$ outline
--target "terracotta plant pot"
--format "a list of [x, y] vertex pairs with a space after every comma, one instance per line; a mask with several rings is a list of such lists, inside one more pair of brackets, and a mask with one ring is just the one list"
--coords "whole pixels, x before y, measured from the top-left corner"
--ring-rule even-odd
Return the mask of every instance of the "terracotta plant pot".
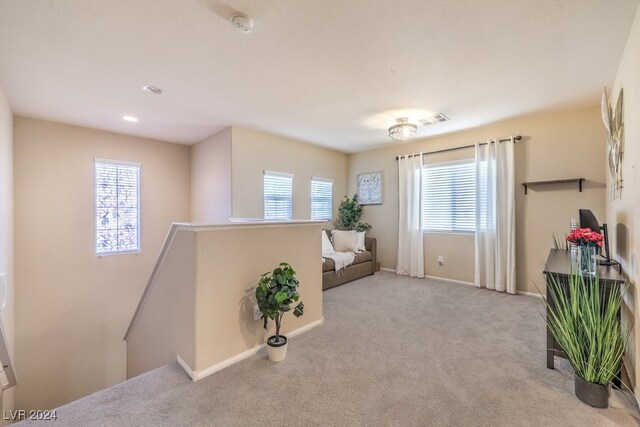
[[269, 359], [273, 362], [279, 362], [285, 359], [287, 348], [288, 341], [286, 336], [280, 334], [280, 342], [276, 341], [276, 336], [274, 335], [269, 337], [267, 341], [267, 350]]
[[600, 408], [607, 408], [611, 391], [610, 390], [610, 384], [606, 385], [592, 383], [585, 380], [574, 374], [575, 395], [583, 402], [593, 407]]

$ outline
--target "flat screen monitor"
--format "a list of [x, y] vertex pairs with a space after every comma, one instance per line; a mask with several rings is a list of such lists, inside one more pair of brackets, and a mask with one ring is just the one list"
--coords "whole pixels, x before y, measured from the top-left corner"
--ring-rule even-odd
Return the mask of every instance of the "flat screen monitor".
[[[593, 231], [603, 234], [604, 240], [603, 248], [601, 248], [600, 252], [604, 259], [600, 261], [600, 264], [606, 265], [610, 265], [612, 264], [610, 256], [607, 224], [600, 225], [593, 212], [587, 209], [580, 209], [579, 214], [580, 228], [589, 228]], [[604, 253], [602, 253], [602, 249], [604, 249]]]

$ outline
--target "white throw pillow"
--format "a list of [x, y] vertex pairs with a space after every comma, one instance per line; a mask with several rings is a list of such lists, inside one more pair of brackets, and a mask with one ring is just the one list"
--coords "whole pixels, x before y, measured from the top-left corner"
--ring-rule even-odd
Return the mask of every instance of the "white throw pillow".
[[336, 251], [341, 252], [357, 252], [357, 234], [355, 230], [347, 231], [335, 230], [331, 230], [332, 235], [333, 245]]
[[362, 252], [366, 251], [365, 244], [365, 231], [361, 232], [357, 232], [357, 250], [358, 252]]
[[321, 230], [322, 234], [322, 254], [324, 255], [333, 253], [335, 251], [331, 242], [325, 230]]

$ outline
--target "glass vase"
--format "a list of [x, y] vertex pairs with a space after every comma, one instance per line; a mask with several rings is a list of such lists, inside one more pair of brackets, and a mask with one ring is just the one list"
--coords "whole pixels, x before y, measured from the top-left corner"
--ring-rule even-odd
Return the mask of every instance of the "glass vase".
[[578, 266], [580, 273], [584, 275], [595, 276], [597, 271], [597, 267], [598, 265], [596, 255], [596, 247], [592, 245], [578, 245]]

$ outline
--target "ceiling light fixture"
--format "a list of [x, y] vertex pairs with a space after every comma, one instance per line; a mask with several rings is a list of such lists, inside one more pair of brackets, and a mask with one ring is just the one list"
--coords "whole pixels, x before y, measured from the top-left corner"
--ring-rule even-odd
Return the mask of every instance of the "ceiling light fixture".
[[123, 119], [124, 120], [128, 122], [138, 122], [139, 120], [139, 119], [133, 116], [130, 116], [126, 115], [122, 117]]
[[408, 118], [405, 117], [397, 119], [397, 124], [392, 126], [388, 128], [389, 135], [393, 141], [403, 141], [411, 138], [416, 135], [417, 129], [417, 125], [408, 122]]
[[162, 89], [159, 88], [151, 85], [146, 85], [141, 88], [145, 91], [148, 92], [158, 95], [159, 95], [163, 93]]
[[234, 27], [243, 33], [251, 33], [254, 25], [254, 21], [249, 17], [240, 13], [238, 13], [231, 17], [231, 21]]

